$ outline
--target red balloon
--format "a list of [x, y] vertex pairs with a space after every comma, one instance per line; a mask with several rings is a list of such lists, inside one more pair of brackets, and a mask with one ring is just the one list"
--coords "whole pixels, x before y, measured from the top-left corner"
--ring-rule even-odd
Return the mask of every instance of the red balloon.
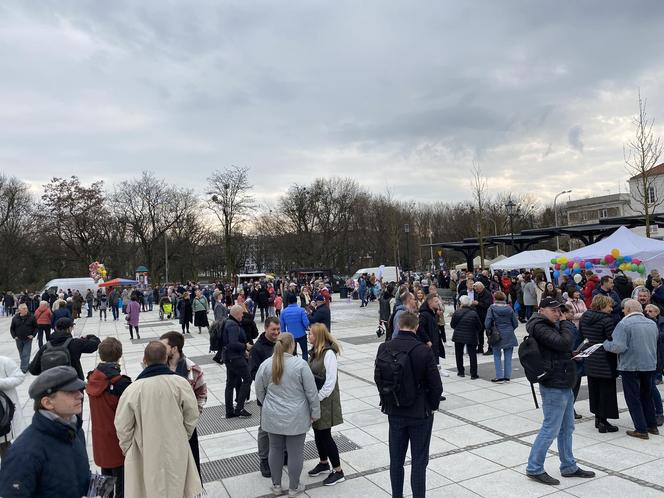
[[561, 265], [558, 263], [557, 262], [554, 266], [555, 271], [556, 270], [560, 270]]
[[567, 264], [567, 268], [573, 268], [574, 264], [574, 261], [568, 261]]

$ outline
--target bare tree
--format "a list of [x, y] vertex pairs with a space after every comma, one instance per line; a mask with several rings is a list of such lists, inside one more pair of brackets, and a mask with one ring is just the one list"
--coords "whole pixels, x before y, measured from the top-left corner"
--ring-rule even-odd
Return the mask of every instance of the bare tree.
[[656, 137], [653, 130], [655, 120], [649, 118], [647, 112], [647, 99], [642, 99], [640, 90], [638, 95], [639, 111], [637, 116], [632, 119], [635, 127], [635, 135], [624, 147], [624, 158], [626, 165], [626, 170], [634, 182], [635, 191], [631, 193], [635, 201], [634, 211], [644, 216], [647, 237], [651, 236], [651, 216], [664, 200], [664, 193], [658, 191], [655, 182], [658, 175], [653, 169], [658, 163], [664, 148], [661, 137]]
[[208, 179], [208, 189], [206, 193], [209, 197], [208, 206], [214, 213], [222, 226], [227, 277], [230, 277], [236, 269], [236, 262], [233, 250], [233, 236], [238, 232], [255, 204], [250, 192], [253, 187], [249, 182], [248, 177], [249, 168], [245, 167], [232, 166], [222, 171], [215, 171]]
[[163, 180], [154, 177], [151, 173], [143, 172], [140, 178], [129, 181], [123, 181], [116, 189], [111, 198], [112, 211], [119, 221], [128, 227], [129, 234], [138, 244], [142, 251], [146, 264], [153, 275], [158, 275], [162, 266], [155, 263], [163, 261], [156, 255], [163, 250], [161, 244], [166, 233], [175, 227], [177, 223], [189, 216], [192, 210], [198, 210], [199, 204], [191, 191], [169, 185]]
[[483, 230], [482, 223], [484, 219], [484, 215], [487, 191], [487, 181], [483, 174], [479, 163], [477, 160], [473, 160], [473, 165], [471, 169], [471, 180], [470, 184], [472, 193], [477, 209], [477, 224], [478, 240], [480, 248], [480, 266], [484, 265], [485, 254], [483, 240]]
[[85, 268], [92, 261], [99, 259], [102, 255], [102, 249], [104, 245], [104, 233], [101, 227], [108, 221], [109, 215], [106, 204], [103, 182], [96, 182], [88, 186], [82, 185], [77, 176], [72, 176], [68, 179], [60, 178], [53, 178], [44, 188], [42, 199], [48, 221], [45, 225], [67, 250], [63, 256], [67, 259], [71, 260], [73, 256], [77, 263]]

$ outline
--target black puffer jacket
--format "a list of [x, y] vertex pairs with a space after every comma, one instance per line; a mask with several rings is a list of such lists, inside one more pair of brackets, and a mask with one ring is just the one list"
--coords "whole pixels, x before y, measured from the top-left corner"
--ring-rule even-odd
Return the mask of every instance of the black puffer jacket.
[[439, 354], [440, 336], [435, 312], [430, 309], [426, 301], [425, 301], [420, 308], [419, 319], [419, 324], [417, 332], [417, 335], [423, 343], [431, 342], [431, 347], [435, 357], [437, 358]]
[[[587, 310], [581, 317], [579, 324], [579, 332], [584, 339], [588, 339], [590, 345], [602, 343], [607, 339], [612, 341], [612, 333], [615, 327], [614, 321], [611, 315], [603, 312], [592, 310]], [[613, 379], [617, 377], [617, 355], [600, 348], [584, 360], [586, 375], [590, 377], [609, 379]]]
[[252, 379], [255, 379], [257, 371], [261, 363], [272, 356], [275, 343], [271, 341], [262, 333], [257, 340], [250, 352], [249, 366]]
[[542, 315], [535, 313], [526, 324], [526, 328], [531, 337], [537, 341], [541, 355], [548, 373], [540, 382], [543, 386], [551, 388], [571, 389], [576, 381], [576, 369], [575, 362], [571, 358], [572, 345], [574, 340], [573, 325], [570, 321], [561, 321], [559, 327]]
[[483, 333], [483, 325], [476, 311], [467, 307], [461, 307], [455, 311], [452, 317], [450, 325], [453, 331], [452, 341], [470, 345], [477, 345], [478, 341], [478, 333]]

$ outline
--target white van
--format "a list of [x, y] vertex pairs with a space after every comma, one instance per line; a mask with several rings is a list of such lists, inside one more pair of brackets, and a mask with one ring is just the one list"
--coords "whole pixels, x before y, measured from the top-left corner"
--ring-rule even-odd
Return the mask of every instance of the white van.
[[[383, 282], [387, 283], [392, 282], [400, 282], [400, 269], [395, 266], [384, 266], [382, 270], [382, 278]], [[355, 282], [357, 289], [358, 280], [361, 275], [365, 274], [370, 277], [373, 274], [378, 278], [381, 271], [380, 267], [372, 267], [368, 268], [364, 268], [358, 269], [352, 277]]]
[[84, 298], [88, 289], [91, 289], [95, 295], [101, 281], [95, 282], [93, 278], [89, 277], [82, 277], [78, 278], [60, 278], [49, 281], [45, 286], [41, 293], [45, 291], [51, 292], [57, 295], [58, 291], [61, 290], [66, 293], [69, 288], [73, 292], [77, 289]]

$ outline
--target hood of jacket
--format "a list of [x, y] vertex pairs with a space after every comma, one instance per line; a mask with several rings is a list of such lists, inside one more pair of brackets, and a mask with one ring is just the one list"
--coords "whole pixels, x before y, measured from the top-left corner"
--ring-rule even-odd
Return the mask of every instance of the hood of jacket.
[[503, 302], [496, 302], [492, 307], [492, 313], [497, 317], [506, 317], [511, 318], [513, 313], [513, 309], [508, 305]]
[[57, 330], [51, 334], [49, 341], [50, 342], [55, 346], [56, 346], [65, 342], [67, 338], [72, 338], [73, 336], [69, 333], [65, 331], [59, 330]]
[[100, 363], [95, 370], [92, 371], [88, 376], [88, 382], [86, 386], [86, 391], [89, 396], [94, 397], [102, 396], [107, 390], [110, 379], [121, 374], [119, 365], [114, 363]]

